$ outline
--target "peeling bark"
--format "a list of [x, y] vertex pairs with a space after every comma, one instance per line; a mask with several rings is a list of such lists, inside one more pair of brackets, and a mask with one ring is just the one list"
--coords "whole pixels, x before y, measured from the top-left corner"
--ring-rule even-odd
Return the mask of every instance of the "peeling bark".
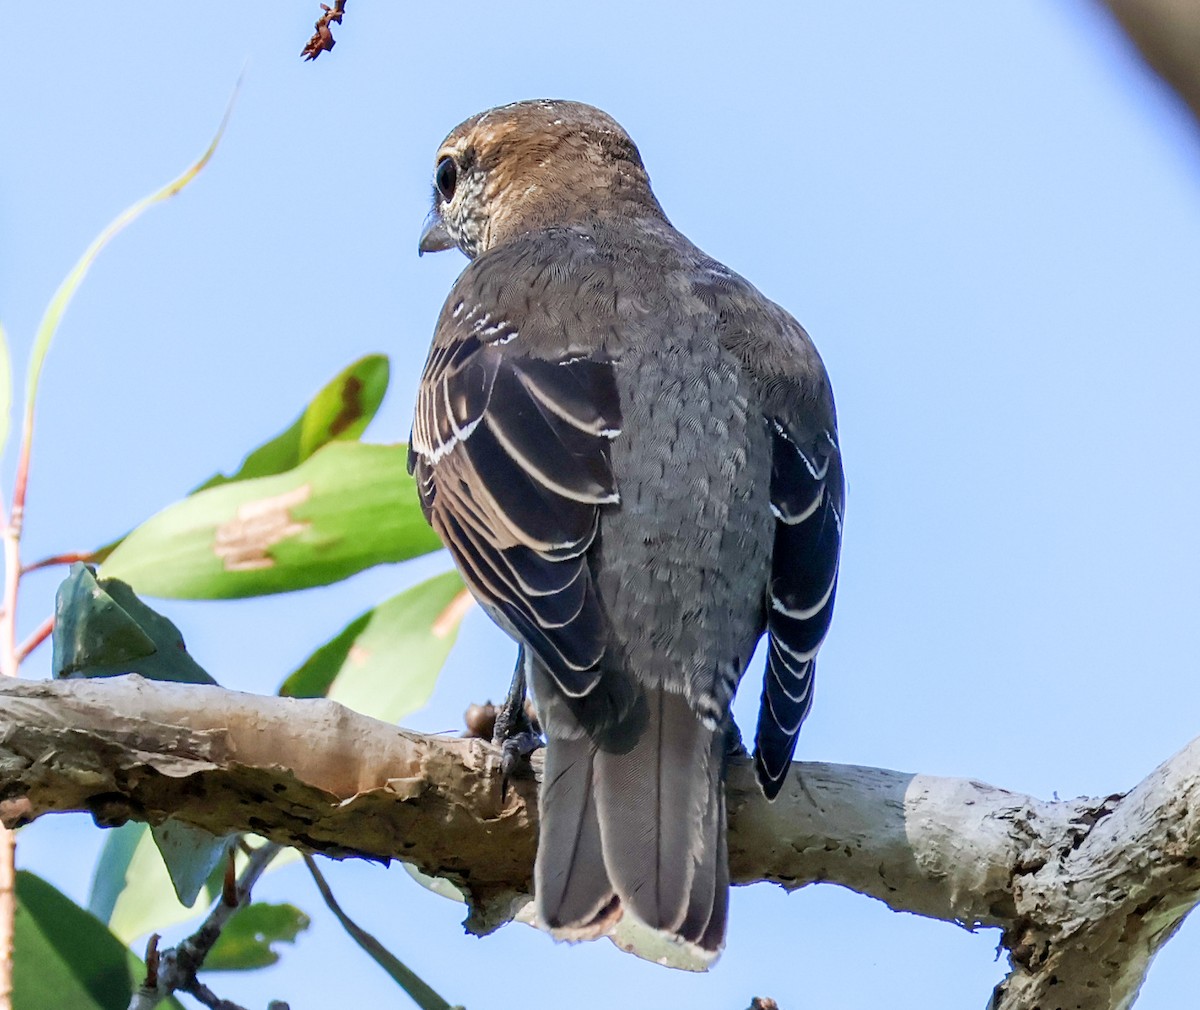
[[[132, 676], [97, 681], [0, 684], [0, 816], [10, 828], [54, 811], [90, 811], [101, 825], [175, 817], [216, 832], [253, 831], [277, 842], [340, 857], [403, 860], [455, 883], [469, 900], [468, 929], [483, 934], [510, 920], [528, 896], [536, 841], [536, 781], [517, 781], [501, 800], [497, 753], [482, 741], [416, 734], [358, 715], [333, 702], [254, 696], [211, 687], [161, 683]], [[853, 766], [797, 763], [779, 800], [768, 804], [757, 790], [749, 761], [734, 760], [729, 781], [730, 859], [734, 882], [774, 881], [791, 890], [813, 882], [834, 882], [904, 910], [966, 926], [1000, 928], [1013, 970], [991, 997], [994, 1010], [1130, 1007], [1153, 956], [1200, 898], [1200, 738], [1162, 765], [1127, 795], [1047, 802], [976, 782]]]

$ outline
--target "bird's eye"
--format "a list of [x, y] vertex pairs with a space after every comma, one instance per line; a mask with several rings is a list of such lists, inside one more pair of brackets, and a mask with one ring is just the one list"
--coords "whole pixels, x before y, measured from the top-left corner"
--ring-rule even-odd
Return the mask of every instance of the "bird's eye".
[[447, 202], [451, 201], [454, 196], [457, 182], [458, 170], [455, 160], [448, 156], [440, 159], [435, 172], [435, 185], [442, 199]]

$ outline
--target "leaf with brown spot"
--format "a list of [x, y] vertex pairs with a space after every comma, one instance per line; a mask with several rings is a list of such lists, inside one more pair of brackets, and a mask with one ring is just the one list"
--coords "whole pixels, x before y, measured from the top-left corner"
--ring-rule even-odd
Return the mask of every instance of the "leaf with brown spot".
[[228, 571], [244, 571], [273, 566], [274, 561], [268, 553], [271, 547], [289, 538], [304, 533], [309, 525], [293, 518], [291, 510], [307, 501], [312, 493], [311, 485], [305, 484], [272, 498], [257, 499], [240, 506], [232, 519], [217, 528], [213, 549]]
[[358, 439], [375, 415], [388, 388], [390, 369], [388, 357], [373, 353], [355, 361], [326, 384], [313, 398], [300, 416], [283, 432], [248, 454], [237, 471], [230, 476], [214, 475], [198, 487], [196, 491], [231, 482], [282, 473], [297, 466], [331, 441]]
[[134, 530], [110, 555], [100, 570], [105, 577], [119, 577], [144, 595], [178, 598], [237, 598], [290, 591], [333, 583], [377, 564], [401, 561], [439, 549], [442, 545], [421, 512], [413, 479], [407, 473], [405, 445], [376, 445], [350, 441], [332, 442], [286, 473], [214, 486], [173, 504]]
[[[247, 454], [239, 468], [231, 475], [215, 474], [193, 489], [190, 494], [226, 484], [285, 472], [299, 465], [324, 446], [335, 440], [351, 440], [359, 438], [376, 414], [388, 387], [390, 372], [389, 359], [380, 353], [362, 357], [346, 367], [316, 394], [302, 413], [286, 430]], [[106, 560], [123, 541], [122, 537], [80, 558], [98, 564]]]

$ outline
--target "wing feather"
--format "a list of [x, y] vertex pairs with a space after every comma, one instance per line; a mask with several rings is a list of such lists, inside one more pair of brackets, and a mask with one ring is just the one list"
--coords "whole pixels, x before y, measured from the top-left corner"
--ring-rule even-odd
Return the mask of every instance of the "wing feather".
[[519, 314], [494, 303], [503, 298], [466, 271], [443, 312], [418, 393], [409, 458], [425, 513], [451, 552], [475, 595], [535, 650], [566, 694], [578, 698], [595, 688], [609, 632], [586, 555], [597, 533], [599, 508], [619, 501], [609, 455], [609, 440], [620, 431], [620, 407], [612, 361], [598, 350], [590, 354], [525, 336]]
[[770, 799], [778, 794], [791, 761], [800, 728], [812, 705], [816, 655], [829, 628], [837, 586], [844, 491], [840, 454], [833, 432], [823, 431], [814, 439], [803, 440], [778, 418], [768, 418], [772, 437], [771, 509], [776, 518], [771, 578], [767, 596], [768, 653], [755, 749], [756, 769], [761, 786]]

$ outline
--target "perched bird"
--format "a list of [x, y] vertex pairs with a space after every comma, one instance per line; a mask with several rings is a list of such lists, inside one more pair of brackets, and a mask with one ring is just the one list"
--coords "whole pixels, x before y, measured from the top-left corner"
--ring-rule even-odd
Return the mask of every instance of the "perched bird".
[[457, 247], [470, 258], [442, 309], [419, 390], [409, 455], [425, 514], [447, 545], [472, 592], [497, 624], [518, 642], [547, 743], [534, 882], [537, 914], [556, 937], [578, 940], [604, 934], [624, 912], [709, 958], [725, 943], [729, 883], [724, 776], [733, 730], [731, 699], [762, 634], [770, 639], [754, 753], [758, 781], [770, 799], [780, 791], [812, 696], [815, 656], [828, 630], [837, 581], [844, 490], [832, 392], [825, 369], [806, 332], [789, 314], [673, 229], [653, 193], [637, 147], [615, 120], [590, 105], [531, 100], [483, 112], [454, 129], [437, 151], [432, 211], [419, 242], [422, 253]]

